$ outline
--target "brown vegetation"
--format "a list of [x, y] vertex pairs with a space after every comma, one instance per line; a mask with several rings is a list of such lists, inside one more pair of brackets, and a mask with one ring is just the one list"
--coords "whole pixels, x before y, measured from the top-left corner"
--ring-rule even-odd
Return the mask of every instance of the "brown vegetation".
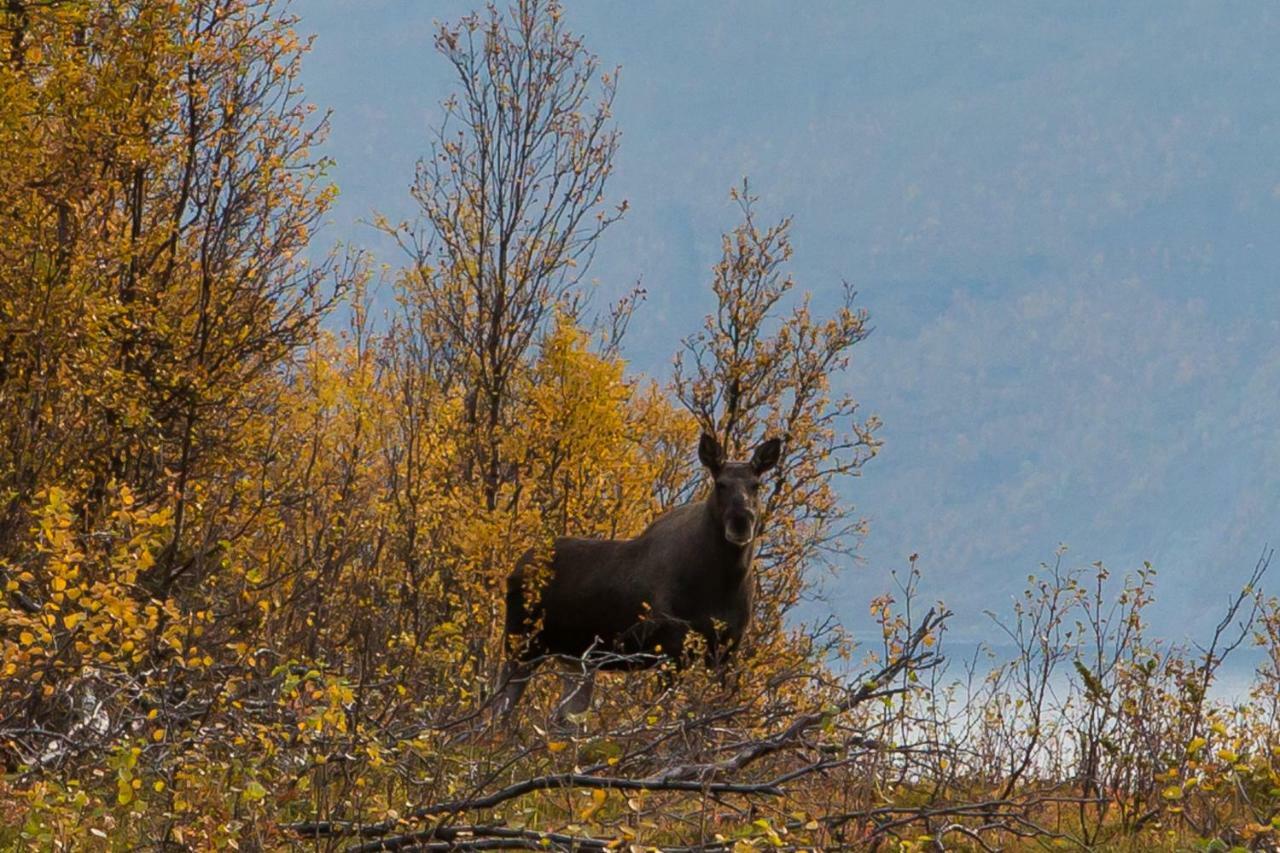
[[[599, 236], [626, 211], [604, 196], [619, 138], [609, 116], [615, 86], [549, 4], [527, 0], [441, 28], [436, 46], [458, 74], [448, 116], [415, 180], [418, 224], [381, 223], [406, 251], [386, 323], [370, 318], [369, 274], [359, 258], [316, 261], [311, 229], [334, 195], [313, 149], [323, 130], [296, 83], [303, 46], [285, 9], [271, 0], [8, 2], [0, 13], [0, 641], [0, 844], [10, 848], [625, 849], [1268, 848], [1280, 832], [1280, 605], [1261, 596], [1262, 561], [1204, 650], [1171, 648], [1144, 629], [1156, 574], [1148, 566], [1117, 584], [1104, 568], [1045, 567], [1011, 611], [992, 617], [1017, 651], [1007, 660], [945, 661], [945, 608], [922, 609], [914, 563], [896, 590], [869, 603], [881, 630], [872, 642], [797, 620], [796, 607], [829, 557], [851, 552], [861, 527], [837, 489], [877, 451], [876, 421], [830, 387], [868, 328], [850, 290], [832, 316], [816, 317], [787, 274], [790, 221], [762, 228], [746, 186], [734, 194], [742, 212], [711, 275], [717, 310], [686, 340], [668, 384], [627, 374], [619, 347], [639, 295], [594, 316], [579, 283]], [[783, 455], [766, 479], [751, 629], [727, 679], [696, 665], [676, 677], [602, 673], [595, 703], [571, 734], [553, 729], [555, 673], [534, 675], [519, 729], [492, 727], [487, 709], [502, 651], [503, 581], [524, 551], [544, 553], [556, 536], [628, 537], [705, 487], [688, 449], [703, 429], [739, 459], [764, 435], [785, 436]], [[1254, 641], [1268, 654], [1248, 702], [1212, 702], [1208, 692], [1227, 652]], [[340, 334], [320, 326], [339, 304], [350, 321]]]

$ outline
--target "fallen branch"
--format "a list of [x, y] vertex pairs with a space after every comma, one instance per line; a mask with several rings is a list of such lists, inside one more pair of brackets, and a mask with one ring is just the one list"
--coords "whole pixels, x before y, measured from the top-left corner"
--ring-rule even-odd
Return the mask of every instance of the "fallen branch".
[[[416, 851], [446, 851], [500, 849], [547, 849], [556, 844], [570, 850], [597, 850], [614, 849], [619, 846], [617, 838], [603, 838], [515, 828], [498, 825], [455, 825], [434, 827], [349, 847], [345, 853], [371, 853], [375, 851], [401, 851], [409, 849]], [[694, 847], [666, 847], [667, 853], [692, 853], [696, 851], [711, 853], [731, 850], [730, 844], [713, 843]]]
[[[424, 806], [410, 812], [402, 819], [419, 819], [441, 815], [492, 808], [505, 802], [536, 791], [573, 788], [645, 791], [684, 791], [701, 793], [781, 796], [783, 790], [771, 783], [720, 783], [674, 780], [630, 779], [567, 773], [547, 775], [524, 780], [483, 796]], [[389, 820], [373, 824], [360, 825], [340, 822], [326, 821], [290, 824], [283, 828], [300, 836], [309, 838], [351, 835], [374, 837], [387, 834], [394, 829], [398, 822]]]

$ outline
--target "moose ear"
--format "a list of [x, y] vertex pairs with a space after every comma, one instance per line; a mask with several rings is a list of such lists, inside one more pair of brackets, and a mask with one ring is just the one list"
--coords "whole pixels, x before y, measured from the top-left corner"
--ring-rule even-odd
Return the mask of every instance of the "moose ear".
[[777, 438], [771, 438], [760, 444], [753, 453], [751, 460], [752, 467], [757, 475], [762, 474], [776, 466], [780, 458], [781, 440]]
[[699, 458], [703, 465], [711, 471], [713, 475], [718, 473], [725, 461], [724, 451], [715, 436], [708, 433], [703, 433], [700, 440], [698, 450]]

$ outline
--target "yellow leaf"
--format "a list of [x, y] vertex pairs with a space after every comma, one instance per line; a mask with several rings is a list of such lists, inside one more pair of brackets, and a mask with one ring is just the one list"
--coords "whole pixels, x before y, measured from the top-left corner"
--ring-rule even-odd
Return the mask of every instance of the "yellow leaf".
[[606, 790], [602, 789], [596, 789], [590, 792], [591, 802], [580, 812], [580, 819], [585, 820], [590, 819], [603, 806], [607, 799], [608, 794]]

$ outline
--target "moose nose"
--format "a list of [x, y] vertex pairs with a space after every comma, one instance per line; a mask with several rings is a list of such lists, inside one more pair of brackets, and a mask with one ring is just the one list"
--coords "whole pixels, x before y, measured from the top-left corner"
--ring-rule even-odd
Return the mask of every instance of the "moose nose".
[[754, 527], [754, 515], [747, 513], [735, 514], [726, 520], [725, 531], [726, 539], [734, 545], [746, 545], [752, 538]]

